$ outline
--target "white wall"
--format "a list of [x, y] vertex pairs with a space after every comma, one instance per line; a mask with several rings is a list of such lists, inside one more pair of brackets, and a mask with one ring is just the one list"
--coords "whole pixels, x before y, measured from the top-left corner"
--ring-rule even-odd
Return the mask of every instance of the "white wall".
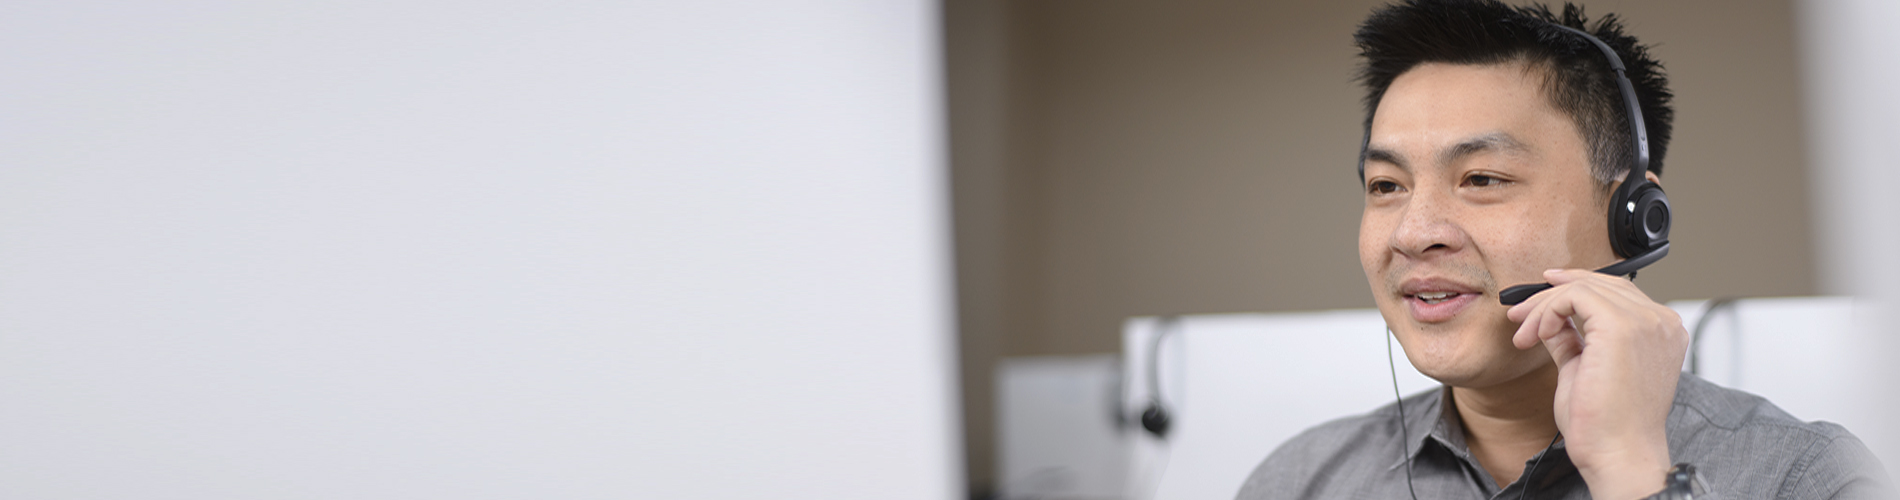
[[[1900, 4], [1889, 0], [1805, 0], [1798, 3], [1809, 140], [1814, 173], [1816, 227], [1822, 288], [1826, 293], [1854, 295], [1864, 303], [1860, 317], [1862, 366], [1872, 367], [1865, 377], [1885, 383], [1900, 381], [1900, 369], [1891, 361], [1900, 351], [1900, 328], [1893, 319], [1900, 311], [1900, 260], [1900, 207], [1891, 188], [1900, 183], [1900, 159], [1891, 152], [1893, 141], [1900, 136], [1900, 98], [1893, 90], [1900, 87], [1900, 36], [1891, 27], [1900, 23]], [[1900, 457], [1900, 424], [1857, 432], [1886, 457]], [[1891, 397], [1868, 398], [1869, 410], [1886, 415], [1888, 422], [1900, 421], [1900, 404]], [[1887, 463], [1890, 471], [1900, 472], [1900, 463]]]
[[0, 11], [0, 312], [0, 498], [951, 498], [957, 493], [947, 241], [936, 4], [927, 1], [836, 1], [792, 4], [765, 2], [9, 2]]

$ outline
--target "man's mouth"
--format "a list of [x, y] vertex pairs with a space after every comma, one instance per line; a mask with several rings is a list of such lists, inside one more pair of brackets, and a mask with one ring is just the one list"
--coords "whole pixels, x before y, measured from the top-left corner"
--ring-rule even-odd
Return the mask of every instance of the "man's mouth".
[[1436, 304], [1448, 300], [1461, 294], [1457, 292], [1429, 292], [1412, 296], [1428, 304]]
[[1481, 287], [1441, 278], [1417, 278], [1408, 280], [1401, 285], [1399, 290], [1413, 320], [1425, 323], [1438, 323], [1452, 320], [1478, 302], [1478, 298], [1483, 295]]

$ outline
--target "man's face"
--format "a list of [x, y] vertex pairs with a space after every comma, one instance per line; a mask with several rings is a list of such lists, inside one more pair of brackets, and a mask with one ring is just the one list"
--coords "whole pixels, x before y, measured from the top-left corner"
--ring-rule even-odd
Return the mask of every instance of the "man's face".
[[1488, 65], [1422, 64], [1398, 77], [1383, 96], [1372, 124], [1365, 171], [1365, 204], [1359, 242], [1360, 257], [1377, 305], [1415, 366], [1425, 374], [1454, 387], [1484, 387], [1515, 379], [1551, 363], [1545, 349], [1517, 350], [1509, 339], [1517, 325], [1508, 320], [1496, 294], [1511, 285], [1540, 282], [1545, 268], [1594, 268], [1616, 260], [1607, 239], [1606, 196], [1591, 175], [1585, 144], [1573, 121], [1549, 104], [1541, 90], [1542, 76], [1519, 63]]

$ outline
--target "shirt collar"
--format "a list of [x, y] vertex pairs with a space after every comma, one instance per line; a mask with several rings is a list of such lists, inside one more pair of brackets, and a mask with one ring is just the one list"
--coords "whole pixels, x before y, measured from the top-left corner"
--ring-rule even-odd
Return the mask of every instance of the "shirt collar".
[[[1464, 460], [1471, 461], [1461, 419], [1454, 406], [1446, 404], [1451, 398], [1451, 387], [1442, 385], [1435, 390], [1431, 390], [1403, 399], [1406, 432], [1409, 437], [1405, 454], [1387, 469], [1394, 470], [1405, 465], [1408, 458], [1416, 462], [1428, 447], [1438, 447]], [[1557, 442], [1550, 450], [1565, 450], [1567, 442]]]
[[1456, 411], [1447, 411], [1448, 405], [1444, 404], [1450, 397], [1450, 386], [1441, 386], [1437, 389], [1424, 392], [1401, 400], [1404, 411], [1404, 427], [1408, 441], [1404, 442], [1405, 452], [1388, 470], [1404, 466], [1408, 458], [1414, 461], [1429, 446], [1438, 446], [1460, 456], [1466, 453], [1464, 433]]

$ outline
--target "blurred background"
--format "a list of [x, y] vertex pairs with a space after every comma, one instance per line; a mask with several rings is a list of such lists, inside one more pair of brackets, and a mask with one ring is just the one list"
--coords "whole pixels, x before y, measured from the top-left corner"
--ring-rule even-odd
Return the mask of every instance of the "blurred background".
[[[302, 3], [188, 0], [176, 2], [7, 2], [0, 10], [0, 307], [0, 500], [128, 498], [715, 498], [946, 499], [997, 495], [1005, 445], [1043, 446], [1001, 433], [1003, 374], [1094, 373], [1082, 386], [1051, 384], [1014, 401], [1061, 403], [1103, 418], [1139, 409], [1138, 395], [1121, 380], [1158, 324], [1130, 317], [1235, 312], [1289, 313], [1371, 306], [1354, 253], [1360, 201], [1353, 171], [1361, 113], [1349, 33], [1377, 1], [884, 0], [631, 2], [357, 1]], [[1813, 362], [1882, 367], [1870, 379], [1894, 381], [1896, 252], [1896, 132], [1900, 5], [1889, 0], [1585, 1], [1591, 14], [1617, 13], [1667, 66], [1676, 94], [1677, 126], [1663, 182], [1678, 210], [1672, 257], [1641, 274], [1644, 290], [1663, 301], [1729, 296], [1851, 295], [1857, 302], [1854, 353]], [[1141, 462], [1086, 443], [1041, 450], [1095, 456], [1113, 482], [1147, 473]], [[1044, 421], [1134, 443], [1126, 419], [1081, 424], [1053, 412]], [[1098, 498], [1141, 498], [1132, 482]], [[1884, 405], [1884, 392], [1851, 394]]]
[[412, 499], [957, 498], [963, 488], [957, 436], [939, 6], [933, 1], [454, 2], [185, 0], [179, 2], [0, 2], [0, 265], [0, 499]]

